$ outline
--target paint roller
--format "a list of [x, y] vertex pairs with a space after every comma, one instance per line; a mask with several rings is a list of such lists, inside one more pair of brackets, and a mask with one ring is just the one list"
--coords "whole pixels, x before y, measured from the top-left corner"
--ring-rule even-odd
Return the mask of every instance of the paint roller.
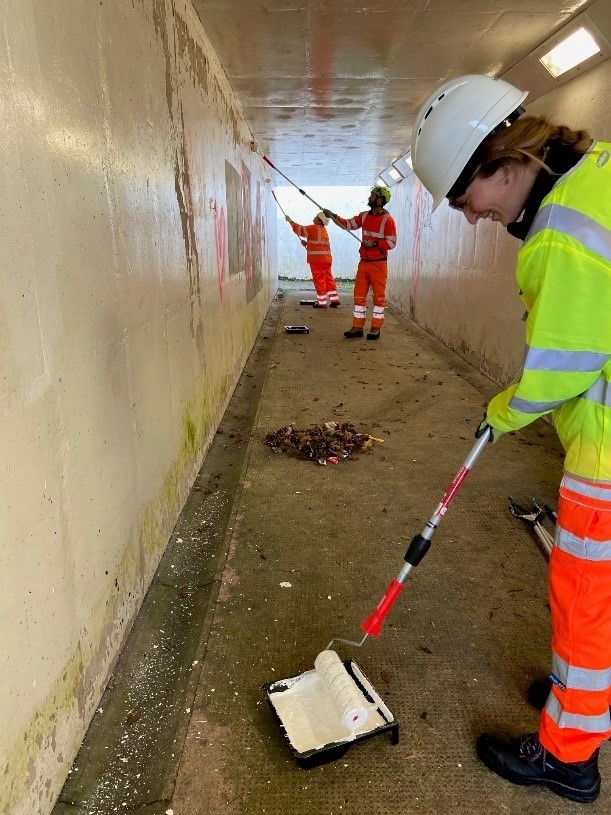
[[315, 668], [324, 689], [333, 703], [343, 726], [353, 731], [365, 724], [368, 716], [368, 704], [364, 696], [351, 677], [336, 652], [329, 650], [323, 650], [315, 659]]

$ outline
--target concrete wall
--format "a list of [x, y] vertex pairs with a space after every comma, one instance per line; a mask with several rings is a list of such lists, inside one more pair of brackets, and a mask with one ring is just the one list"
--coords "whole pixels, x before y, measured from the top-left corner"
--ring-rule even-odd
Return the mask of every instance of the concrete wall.
[[[390, 254], [387, 293], [389, 300], [483, 372], [502, 385], [509, 383], [520, 369], [524, 344], [523, 307], [518, 297], [515, 276], [516, 254], [521, 244], [498, 225], [485, 221], [474, 227], [469, 226], [463, 216], [443, 204], [433, 215], [430, 211], [430, 198], [413, 175], [393, 187], [393, 198], [390, 208], [398, 224], [398, 247]], [[611, 61], [607, 62], [540, 98], [527, 108], [527, 112], [548, 115], [554, 120], [576, 127], [586, 127], [594, 138], [611, 140], [611, 111], [609, 88], [611, 84]]]
[[185, 0], [0, 0], [0, 23], [3, 45], [0, 61], [0, 127], [3, 149], [0, 248], [4, 271], [0, 297], [0, 447], [2, 451], [0, 525], [0, 812], [24, 815], [46, 813], [57, 796], [213, 434], [276, 289], [275, 203], [261, 191], [265, 182], [262, 161], [249, 147], [251, 137], [190, 3]]
[[[280, 277], [302, 280], [311, 280], [310, 270], [306, 260], [305, 250], [278, 207], [277, 211], [278, 253], [278, 265]], [[309, 187], [304, 190], [308, 195], [323, 206], [344, 217], [350, 217], [366, 209], [371, 186], [357, 187]], [[330, 223], [328, 227], [333, 261], [332, 270], [335, 278], [353, 280], [356, 274], [359, 246], [357, 242], [334, 224]], [[292, 219], [301, 224], [311, 224], [317, 212], [317, 208], [296, 189], [292, 187], [280, 187], [274, 191], [281, 206]], [[360, 229], [356, 234], [360, 237]]]

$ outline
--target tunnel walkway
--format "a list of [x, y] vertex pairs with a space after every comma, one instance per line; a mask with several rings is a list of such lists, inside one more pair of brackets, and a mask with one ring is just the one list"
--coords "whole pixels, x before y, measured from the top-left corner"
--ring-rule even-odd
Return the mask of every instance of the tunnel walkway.
[[[316, 656], [333, 637], [360, 638], [360, 622], [369, 615], [399, 569], [411, 537], [423, 527], [473, 443], [473, 433], [496, 386], [391, 308], [379, 342], [343, 339], [352, 309], [347, 293], [339, 310], [317, 311], [298, 303], [311, 292], [286, 290], [274, 301], [143, 607], [54, 811], [55, 815], [132, 812], [142, 815], [290, 815], [492, 814], [503, 813], [566, 815], [584, 809], [544, 791], [513, 787], [481, 766], [473, 750], [476, 734], [497, 727], [515, 733], [536, 729], [538, 716], [523, 699], [530, 680], [547, 672], [549, 628], [545, 561], [530, 532], [506, 510], [508, 494], [525, 503], [533, 496], [555, 505], [562, 458], [553, 430], [541, 422], [521, 433], [511, 434], [486, 450], [434, 538], [430, 554], [413, 573], [377, 640], [370, 637], [360, 649], [337, 645], [341, 659], [354, 658], [399, 722], [400, 742], [394, 747], [386, 734], [355, 745], [339, 760], [310, 770], [299, 767], [266, 702], [261, 685], [312, 669]], [[355, 460], [321, 466], [275, 453], [261, 442], [266, 433], [293, 423], [300, 428], [326, 421], [347, 421], [382, 441]], [[611, 802], [611, 750], [601, 751], [602, 795], [589, 812], [608, 812]], [[287, 335], [284, 324], [308, 324], [311, 333]]]

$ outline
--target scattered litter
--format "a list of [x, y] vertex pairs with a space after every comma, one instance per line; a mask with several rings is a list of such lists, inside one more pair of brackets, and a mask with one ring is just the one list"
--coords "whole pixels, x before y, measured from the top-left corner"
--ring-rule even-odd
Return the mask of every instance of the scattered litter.
[[288, 426], [267, 434], [264, 441], [276, 452], [283, 452], [291, 456], [316, 462], [322, 465], [329, 463], [336, 464], [341, 460], [349, 459], [354, 460], [355, 454], [367, 451], [372, 447], [372, 440], [369, 434], [357, 432], [352, 423], [326, 422], [302, 429], [297, 428], [292, 424]]
[[309, 328], [304, 325], [288, 325], [284, 327], [285, 332], [291, 334], [295, 334], [300, 333], [309, 334]]
[[285, 588], [291, 588], [292, 586], [293, 585], [289, 582], [284, 581], [279, 584], [279, 586]]

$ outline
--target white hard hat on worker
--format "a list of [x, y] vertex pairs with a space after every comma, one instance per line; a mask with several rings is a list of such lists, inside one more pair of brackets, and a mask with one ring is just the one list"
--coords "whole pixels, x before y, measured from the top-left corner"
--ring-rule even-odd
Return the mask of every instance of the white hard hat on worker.
[[329, 219], [325, 213], [321, 211], [319, 211], [314, 218], [314, 221], [319, 220], [323, 226], [327, 226], [329, 222]]
[[[501, 128], [507, 127], [524, 112], [522, 104], [528, 93], [516, 88], [503, 80], [474, 74], [460, 77], [446, 82], [431, 95], [419, 112], [412, 135], [411, 154], [413, 169], [418, 178], [433, 197], [433, 211], [437, 208], [466, 170], [476, 150], [486, 137]], [[463, 187], [467, 186], [470, 179], [466, 178]], [[478, 167], [473, 167], [474, 174]]]

